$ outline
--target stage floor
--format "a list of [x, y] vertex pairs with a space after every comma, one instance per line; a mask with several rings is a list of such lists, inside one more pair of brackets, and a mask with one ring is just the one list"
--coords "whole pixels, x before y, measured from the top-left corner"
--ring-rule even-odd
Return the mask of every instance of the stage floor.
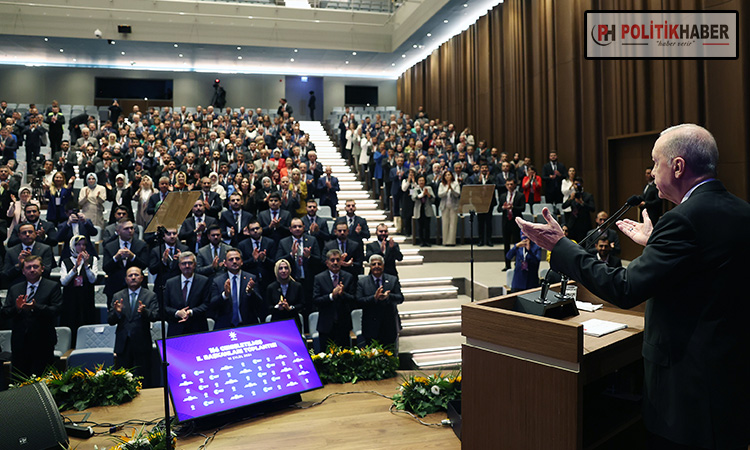
[[[308, 409], [292, 409], [279, 411], [231, 425], [219, 431], [214, 440], [208, 445], [207, 449], [236, 450], [252, 448], [263, 449], [364, 449], [460, 449], [461, 443], [449, 427], [428, 427], [420, 424], [405, 414], [393, 414], [389, 412], [390, 400], [376, 395], [362, 393], [331, 397], [322, 404]], [[144, 389], [134, 401], [115, 407], [102, 407], [92, 408], [82, 413], [90, 413], [89, 421], [100, 423], [119, 423], [135, 419], [149, 421], [164, 416], [162, 389]], [[302, 406], [319, 401], [330, 393], [374, 390], [388, 396], [396, 394], [401, 377], [376, 382], [364, 381], [353, 384], [329, 384], [320, 389], [302, 395]], [[115, 445], [110, 435], [102, 435], [85, 440], [71, 439], [71, 447], [79, 450], [93, 449], [95, 445], [101, 450]], [[204, 436], [195, 435], [178, 439], [177, 449], [197, 449], [205, 440]], [[446, 418], [445, 412], [427, 416], [423, 420], [429, 423], [437, 423]], [[81, 412], [69, 411], [62, 414], [74, 421], [81, 420]], [[132, 435], [134, 429], [131, 425], [116, 433], [118, 435]], [[211, 435], [214, 429], [202, 431], [206, 435]]]

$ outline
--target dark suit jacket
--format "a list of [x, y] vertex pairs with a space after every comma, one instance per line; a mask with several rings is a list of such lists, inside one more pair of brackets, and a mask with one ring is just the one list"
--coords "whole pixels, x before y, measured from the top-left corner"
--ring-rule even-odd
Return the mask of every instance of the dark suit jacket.
[[[128, 216], [131, 220], [135, 220], [135, 216], [132, 209], [132, 202], [134, 190], [131, 188], [127, 188], [122, 192], [121, 199], [121, 205], [127, 210]], [[116, 188], [107, 191], [107, 200], [112, 202], [108, 223], [115, 223], [115, 214], [117, 206], [120, 206], [115, 202], [116, 194]]]
[[[149, 260], [149, 273], [156, 276], [154, 283], [153, 291], [156, 293], [160, 293], [167, 280], [175, 276], [179, 276], [181, 272], [179, 268], [177, 255], [166, 265], [163, 263], [162, 258], [163, 252], [167, 247], [164, 245], [160, 245], [153, 248], [150, 253]], [[174, 247], [181, 252], [189, 251], [188, 247], [178, 242], [177, 242]]]
[[[97, 231], [90, 219], [86, 219], [85, 223], [79, 224], [78, 230], [79, 234], [88, 237], [87, 244], [87, 252], [91, 255], [98, 256], [96, 249], [91, 240], [97, 235]], [[60, 255], [70, 255], [70, 250], [69, 243], [73, 236], [73, 231], [72, 226], [65, 221], [57, 230], [56, 242], [63, 242], [63, 248]], [[116, 233], [114, 238], [117, 239]]]
[[645, 204], [645, 207], [652, 223], [655, 226], [662, 214], [662, 210], [663, 202], [661, 198], [659, 198], [659, 192], [657, 187], [652, 182], [645, 190], [643, 196]]
[[319, 312], [319, 316], [317, 330], [321, 333], [329, 334], [334, 326], [351, 330], [352, 325], [350, 312], [351, 312], [357, 288], [356, 284], [355, 277], [348, 273], [343, 271], [339, 271], [339, 281], [344, 285], [344, 289], [341, 295], [332, 299], [329, 297], [334, 288], [330, 273], [327, 269], [314, 277], [313, 301]]
[[509, 220], [507, 211], [502, 209], [503, 204], [507, 201], [507, 190], [504, 187], [505, 193], [499, 197], [499, 203], [496, 210], [502, 215], [502, 229], [504, 234], [513, 227], [517, 227], [515, 220], [516, 217], [522, 217], [526, 202], [523, 192], [521, 190], [517, 189], [513, 196], [513, 203], [511, 208], [512, 220]]
[[123, 299], [123, 309], [121, 314], [117, 313], [112, 305], [109, 309], [108, 320], [109, 325], [117, 325], [114, 352], [118, 354], [123, 354], [127, 346], [132, 346], [145, 352], [151, 352], [151, 342], [150, 323], [158, 319], [158, 303], [155, 293], [145, 288], [141, 288], [137, 300], [144, 304], [146, 308], [141, 314], [133, 313], [133, 306], [130, 302], [130, 290], [126, 288], [114, 294], [113, 301]]
[[271, 220], [272, 217], [270, 209], [267, 209], [258, 213], [258, 220], [260, 225], [263, 229], [263, 236], [266, 236], [272, 239], [277, 243], [282, 239], [290, 235], [289, 227], [290, 227], [292, 218], [290, 212], [283, 209], [279, 209], [280, 222], [278, 227], [274, 229], [270, 227]]
[[730, 194], [718, 179], [697, 187], [686, 201], [664, 214], [654, 229], [642, 254], [625, 268], [609, 268], [579, 246], [566, 239], [561, 239], [552, 251], [551, 268], [569, 275], [601, 298], [626, 309], [646, 301], [646, 320], [643, 349], [645, 375], [644, 388], [644, 422], [647, 430], [680, 444], [711, 448], [744, 448], [750, 440], [750, 429], [746, 425], [750, 419], [750, 361], [745, 356], [750, 345], [750, 336], [746, 322], [750, 309], [743, 281], [747, 275], [747, 256], [750, 249], [750, 236], [746, 232], [746, 224], [750, 222], [750, 207], [748, 203]]
[[541, 175], [543, 179], [546, 202], [551, 203], [560, 203], [563, 201], [561, 189], [562, 182], [567, 175], [567, 170], [565, 166], [556, 160], [557, 170], [561, 175], [553, 179], [551, 177], [554, 173], [552, 169], [552, 165], [549, 161], [543, 166]]
[[595, 204], [592, 194], [585, 191], [581, 193], [582, 204], [578, 204], [576, 201], [569, 198], [564, 201], [562, 205], [563, 208], [571, 207], [573, 212], [568, 215], [568, 221], [567, 225], [569, 230], [569, 237], [579, 243], [586, 235], [591, 228], [591, 215], [595, 210]]
[[331, 188], [329, 189], [325, 184], [326, 178], [324, 174], [316, 181], [316, 195], [320, 200], [321, 205], [330, 205], [333, 211], [338, 203], [337, 191], [340, 190], [338, 178], [334, 176], [331, 176]]
[[42, 355], [47, 353], [51, 354], [57, 341], [55, 327], [62, 305], [62, 295], [59, 283], [44, 278], [40, 279], [38, 288], [34, 296], [36, 303], [34, 310], [19, 312], [15, 304], [17, 297], [26, 294], [27, 283], [24, 277], [23, 282], [17, 283], [10, 287], [2, 306], [2, 317], [12, 320], [11, 348], [13, 352], [33, 351], [38, 352]]
[[[210, 243], [200, 248], [197, 257], [197, 266], [195, 272], [208, 277], [213, 277], [215, 274], [223, 272], [225, 269], [221, 266], [217, 266], [216, 270], [212, 267], [213, 259], [213, 249]], [[219, 263], [223, 262], [226, 257], [226, 253], [230, 246], [222, 242], [219, 245]]]
[[[45, 238], [43, 239], [37, 238], [36, 242], [45, 244], [51, 247], [58, 244], [57, 236], [58, 232], [54, 224], [51, 222], [40, 219], [37, 229], [42, 228], [45, 230]], [[11, 247], [21, 243], [18, 233], [20, 224], [14, 227], [8, 240], [7, 246]]]
[[[265, 322], [265, 318], [267, 314], [267, 307], [262, 296], [258, 290], [258, 281], [255, 276], [247, 272], [241, 271], [239, 275], [240, 277], [238, 296], [240, 311], [241, 321], [238, 326], [243, 326]], [[230, 278], [230, 273], [226, 272], [217, 276], [213, 279], [217, 293], [214, 299], [216, 303], [211, 305], [211, 314], [215, 320], [215, 325], [214, 329], [224, 329], [232, 327], [232, 322], [233, 308], [231, 295], [225, 299], [223, 295], [225, 282]], [[251, 278], [256, 283], [249, 296], [246, 292], [246, 288]]]
[[[254, 218], [253, 214], [242, 209], [239, 211], [240, 217], [240, 228], [238, 229], [234, 215], [234, 211], [228, 209], [222, 212], [219, 219], [219, 224], [221, 228], [223, 238], [227, 240], [231, 239], [232, 245], [236, 245], [247, 237], [242, 231]], [[235, 232], [234, 237], [230, 237], [228, 229], [230, 227], [235, 228]]]
[[[161, 193], [162, 192], [158, 191], [150, 197], [147, 204], [147, 214], [152, 215], [154, 215], [157, 209], [157, 204], [160, 204], [161, 200]], [[169, 194], [168, 192], [167, 195]]]
[[[5, 256], [3, 273], [5, 277], [7, 287], [25, 280], [21, 270], [18, 266], [19, 256], [23, 248], [23, 244], [19, 244], [13, 247], [8, 248]], [[41, 256], [44, 267], [43, 278], [49, 278], [52, 269], [57, 267], [51, 247], [41, 243], [35, 242], [32, 248], [31, 254]]]
[[254, 240], [250, 237], [240, 242], [237, 248], [242, 253], [243, 261], [243, 270], [252, 274], [258, 277], [259, 281], [262, 286], [267, 286], [275, 279], [273, 271], [276, 254], [276, 244], [272, 239], [262, 236], [260, 237], [260, 251], [266, 250], [266, 259], [262, 261], [253, 259], [253, 246]]
[[[303, 258], [304, 278], [310, 279], [319, 272], [322, 261], [321, 253], [316, 239], [306, 234], [302, 234], [303, 244], [304, 248], [311, 247], [310, 258]], [[293, 236], [288, 236], [280, 241], [277, 247], [275, 261], [282, 259], [286, 259], [290, 265], [292, 275], [295, 279], [299, 279], [298, 264], [297, 258], [291, 255], [291, 251], [294, 243]]]
[[312, 223], [308, 215], [306, 213], [302, 218], [303, 223], [304, 227], [306, 233], [316, 238], [320, 247], [322, 248], [326, 242], [332, 237], [329, 230], [326, 220], [316, 215], [313, 221], [318, 224], [319, 229], [314, 233], [310, 233], [310, 227]]
[[276, 308], [282, 294], [282, 290], [278, 281], [274, 281], [267, 286], [265, 299], [273, 320], [282, 320], [290, 318], [294, 318], [297, 323], [299, 320], [297, 314], [303, 311], [305, 307], [304, 301], [305, 297], [302, 285], [295, 281], [290, 281], [287, 290], [286, 299], [291, 311], [287, 311]]
[[125, 279], [127, 268], [135, 266], [145, 270], [148, 266], [149, 256], [148, 247], [144, 241], [133, 238], [131, 242], [130, 249], [136, 256], [132, 260], [123, 265], [122, 261], [115, 261], [114, 256], [120, 249], [119, 239], [114, 240], [104, 246], [102, 270], [108, 274], [105, 283], [104, 293], [108, 296], [108, 301], [117, 292], [126, 288]]
[[397, 276], [398, 274], [396, 267], [396, 262], [404, 259], [398, 243], [394, 242], [393, 249], [386, 243], [385, 255], [383, 255], [380, 241], [376, 240], [367, 244], [366, 248], [365, 261], [369, 261], [370, 256], [374, 254], [378, 254], [384, 257], [384, 272], [391, 275]]
[[[353, 240], [357, 241], [361, 244], [364, 239], [369, 239], [371, 235], [368, 225], [365, 219], [359, 216], [355, 215], [353, 225], [349, 227], [349, 238]], [[356, 231], [357, 225], [361, 225], [361, 230], [358, 234]], [[344, 216], [341, 220], [346, 219], [348, 224], [348, 216]]]
[[[165, 286], [165, 307], [169, 324], [168, 331], [168, 336], [174, 336], [199, 332], [208, 331], [207, 317], [211, 303], [216, 302], [215, 298], [218, 294], [214, 283], [207, 277], [198, 274], [194, 274], [186, 305], [182, 298], [182, 276], [175, 277], [168, 280]], [[179, 323], [179, 319], [175, 315], [177, 311], [187, 306], [192, 310], [193, 314], [186, 322]]]
[[190, 214], [183, 222], [180, 228], [178, 236], [179, 239], [186, 242], [186, 244], [190, 251], [195, 253], [197, 252], [196, 245], [200, 248], [208, 244], [208, 236], [206, 231], [210, 225], [218, 223], [215, 218], [204, 215], [203, 219], [206, 225], [205, 229], [201, 235], [200, 241], [198, 241], [198, 237], [196, 233], [195, 217]]
[[[220, 213], [222, 210], [222, 203], [221, 198], [218, 193], [211, 191], [208, 195], [208, 206], [205, 210], [205, 214], [209, 216], [214, 218], [218, 218]], [[201, 199], [204, 199], [205, 204], [205, 194], [201, 189]]]
[[[353, 265], [350, 267], [342, 267], [342, 269], [355, 276], [355, 277], [363, 273], [363, 269], [364, 253], [362, 243], [347, 238], [346, 245], [346, 252], [347, 256], [344, 260], [345, 262], [352, 261]], [[325, 254], [332, 249], [339, 249], [339, 243], [338, 239], [333, 239], [326, 243], [321, 254], [321, 258], [325, 261]]]
[[356, 301], [363, 311], [362, 318], [362, 336], [368, 342], [374, 339], [389, 343], [394, 342], [397, 336], [380, 336], [379, 332], [382, 322], [394, 322], [394, 331], [398, 331], [399, 319], [397, 305], [403, 303], [404, 299], [402, 294], [398, 277], [384, 273], [382, 277], [383, 283], [383, 291], [390, 291], [388, 299], [384, 301], [376, 301], [374, 296], [378, 288], [371, 274], [359, 276], [357, 287]]

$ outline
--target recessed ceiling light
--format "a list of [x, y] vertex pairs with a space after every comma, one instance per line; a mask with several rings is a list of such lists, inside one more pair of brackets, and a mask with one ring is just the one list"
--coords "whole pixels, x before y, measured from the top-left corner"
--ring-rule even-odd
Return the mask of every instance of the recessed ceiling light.
[[395, 67], [396, 64], [394, 63], [392, 63], [391, 66]]
[[402, 54], [401, 56], [402, 58], [406, 58], [406, 54]]
[[183, 57], [183, 54], [181, 54], [177, 55], [181, 58]]
[[62, 53], [64, 52], [64, 49], [60, 48], [62, 49], [59, 49], [59, 52]]
[[182, 12], [179, 12], [179, 15], [183, 15], [186, 13]]
[[174, 45], [174, 48], [178, 48], [178, 44], [176, 42]]
[[293, 58], [291, 58], [290, 61], [293, 62], [296, 60]]
[[357, 54], [357, 52], [355, 51], [351, 53], [353, 54], [351, 55], [356, 56]]
[[425, 36], [430, 37], [433, 35], [431, 33], [426, 33], [428, 34]]
[[241, 47], [239, 46], [238, 45], [237, 50], [241, 50]]
[[255, 17], [251, 16], [248, 16], [248, 19], [252, 19]]
[[146, 97], [144, 97], [144, 101], [148, 101], [148, 98]]
[[297, 53], [298, 51], [298, 49], [294, 49], [294, 52]]
[[238, 56], [237, 58], [238, 60], [242, 60], [242, 56]]
[[466, 3], [464, 3], [463, 6], [465, 8], [467, 8], [469, 5]]
[[345, 64], [349, 64], [349, 61], [345, 61]]
[[49, 39], [46, 37], [44, 39], [45, 42], [48, 42]]
[[443, 21], [445, 24], [449, 23], [448, 19], [446, 19]]
[[414, 49], [418, 48], [418, 45], [417, 44], [413, 44], [413, 48], [416, 48]]
[[320, 23], [320, 20], [317, 20], [316, 18], [315, 23]]
[[77, 59], [75, 58], [72, 59], [73, 62], [77, 62]]
[[125, 52], [123, 51], [122, 50], [121, 55], [125, 55]]

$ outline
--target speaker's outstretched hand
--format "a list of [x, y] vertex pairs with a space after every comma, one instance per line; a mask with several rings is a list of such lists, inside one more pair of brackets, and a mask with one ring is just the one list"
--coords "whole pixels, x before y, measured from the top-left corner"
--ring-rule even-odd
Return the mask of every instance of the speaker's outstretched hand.
[[533, 223], [526, 221], [519, 217], [515, 219], [522, 232], [529, 237], [529, 239], [544, 249], [551, 251], [558, 241], [564, 237], [564, 232], [559, 224], [552, 215], [546, 206], [541, 212], [547, 223], [543, 224]]

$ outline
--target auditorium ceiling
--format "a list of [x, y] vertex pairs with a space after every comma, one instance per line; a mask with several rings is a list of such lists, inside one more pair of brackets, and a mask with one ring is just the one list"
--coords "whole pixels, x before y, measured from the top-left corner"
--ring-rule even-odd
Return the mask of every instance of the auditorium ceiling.
[[[4, 24], [0, 38], [0, 64], [112, 68], [142, 70], [161, 70], [230, 73], [260, 73], [395, 78], [453, 36], [464, 30], [502, 0], [363, 0], [330, 1], [320, 0], [261, 0], [239, 1], [177, 0], [38, 0], [31, 1], [1, 0], [0, 11]], [[130, 26], [131, 33], [120, 33], [119, 25]]]

